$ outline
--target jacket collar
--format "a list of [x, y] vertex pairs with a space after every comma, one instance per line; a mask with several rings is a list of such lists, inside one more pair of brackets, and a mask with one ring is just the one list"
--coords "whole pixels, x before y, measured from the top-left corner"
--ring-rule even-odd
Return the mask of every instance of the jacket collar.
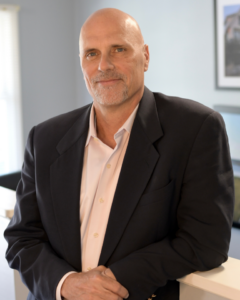
[[[143, 95], [141, 100], [139, 106], [136, 117], [139, 121], [146, 135], [151, 143], [153, 143], [163, 135], [163, 133], [159, 119], [158, 115], [154, 96], [152, 92], [145, 86]], [[60, 155], [63, 153], [75, 143], [89, 128], [89, 123], [90, 115], [92, 104], [90, 104], [80, 109], [82, 110], [77, 120], [67, 132], [60, 141], [57, 146], [57, 149]]]
[[90, 104], [80, 109], [80, 112], [79, 117], [77, 120], [67, 132], [59, 142], [56, 148], [58, 152], [60, 155], [67, 151], [73, 145], [77, 142], [79, 138], [86, 135], [87, 130], [88, 132], [89, 124], [89, 120], [90, 112], [92, 104]]
[[140, 102], [139, 108], [138, 110], [137, 117], [144, 131], [149, 139], [150, 142], [153, 143], [163, 135], [163, 133], [162, 129], [158, 115], [157, 109], [154, 96], [152, 92], [145, 86], [143, 96]]

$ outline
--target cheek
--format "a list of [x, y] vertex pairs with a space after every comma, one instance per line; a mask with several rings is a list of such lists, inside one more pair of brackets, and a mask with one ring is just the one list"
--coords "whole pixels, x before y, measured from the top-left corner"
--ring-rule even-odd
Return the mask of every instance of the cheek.
[[85, 80], [90, 78], [90, 70], [88, 68], [84, 68], [83, 66], [82, 70]]
[[131, 60], [129, 60], [128, 64], [128, 68], [130, 71], [130, 72], [134, 77], [137, 76], [137, 77], [142, 76], [142, 74], [144, 71], [144, 63], [142, 55], [134, 55]]
[[127, 69], [126, 68], [127, 72], [128, 81], [134, 84], [136, 84], [141, 81], [142, 81], [142, 78], [144, 78], [144, 66], [142, 61], [136, 59], [129, 62]]
[[136, 69], [136, 64], [134, 63], [132, 59], [127, 59], [129, 60], [125, 60], [124, 63], [121, 63], [117, 65], [119, 66], [114, 65], [116, 66], [116, 70], [120, 73], [124, 75], [125, 75], [127, 83], [128, 82], [132, 82], [134, 78], [136, 72], [135, 67]]
[[91, 86], [91, 80], [94, 76], [94, 74], [92, 70], [90, 69], [92, 68], [87, 67], [89, 68], [85, 68], [83, 67], [82, 69], [83, 75], [85, 82], [88, 86]]
[[82, 69], [83, 75], [84, 80], [89, 93], [90, 93], [91, 96], [92, 94], [92, 88], [91, 79], [91, 75], [84, 69]]
[[95, 64], [84, 61], [82, 63], [82, 70], [83, 74], [87, 81], [88, 80], [89, 80], [94, 77], [94, 75], [96, 72], [96, 68]]

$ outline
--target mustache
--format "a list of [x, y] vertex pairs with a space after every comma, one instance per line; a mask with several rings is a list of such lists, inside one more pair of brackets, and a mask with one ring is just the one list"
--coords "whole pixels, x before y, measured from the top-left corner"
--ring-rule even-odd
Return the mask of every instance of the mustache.
[[107, 71], [109, 72], [102, 73], [98, 75], [91, 79], [91, 82], [94, 83], [99, 82], [97, 81], [107, 80], [122, 79], [123, 81], [126, 77], [126, 76], [122, 74], [115, 71]]

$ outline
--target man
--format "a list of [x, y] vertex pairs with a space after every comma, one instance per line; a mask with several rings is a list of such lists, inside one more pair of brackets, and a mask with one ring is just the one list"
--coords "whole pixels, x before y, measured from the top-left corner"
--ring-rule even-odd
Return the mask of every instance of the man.
[[19, 270], [23, 281], [30, 290], [28, 299], [58, 299], [62, 297], [71, 300], [103, 299], [110, 300], [127, 298], [131, 300], [151, 299], [174, 300], [179, 299], [179, 287], [176, 279], [197, 270], [202, 271], [217, 267], [227, 260], [233, 209], [233, 176], [227, 138], [223, 121], [219, 114], [196, 102], [151, 92], [144, 85], [144, 72], [148, 70], [149, 52], [136, 21], [128, 15], [116, 9], [103, 9], [90, 16], [81, 29], [80, 38], [80, 61], [87, 88], [93, 99], [93, 104], [54, 118], [40, 124], [31, 130], [26, 148], [22, 177], [17, 190], [17, 202], [13, 218], [4, 234], [9, 244], [6, 256], [11, 267]]

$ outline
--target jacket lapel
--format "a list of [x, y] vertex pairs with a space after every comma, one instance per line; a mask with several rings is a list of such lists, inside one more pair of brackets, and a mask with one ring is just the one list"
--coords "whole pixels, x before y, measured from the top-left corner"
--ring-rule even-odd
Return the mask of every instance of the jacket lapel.
[[159, 154], [153, 146], [153, 142], [160, 138], [163, 134], [159, 120], [154, 97], [152, 93], [145, 87], [143, 98], [141, 100], [139, 107], [132, 129], [127, 150], [125, 156], [116, 189], [112, 205], [102, 250], [99, 261], [99, 265], [105, 265], [113, 252], [118, 243], [131, 216], [132, 215], [140, 197], [143, 192], [152, 173], [159, 156]]
[[50, 170], [51, 176], [51, 189], [56, 220], [61, 238], [62, 242], [62, 246], [64, 250], [65, 260], [77, 270], [81, 272], [81, 249], [79, 208], [80, 202], [80, 187], [85, 145], [88, 131], [90, 110], [91, 106], [88, 106], [82, 113], [74, 124], [60, 141], [57, 146], [57, 150], [60, 155], [57, 159], [51, 166]]

